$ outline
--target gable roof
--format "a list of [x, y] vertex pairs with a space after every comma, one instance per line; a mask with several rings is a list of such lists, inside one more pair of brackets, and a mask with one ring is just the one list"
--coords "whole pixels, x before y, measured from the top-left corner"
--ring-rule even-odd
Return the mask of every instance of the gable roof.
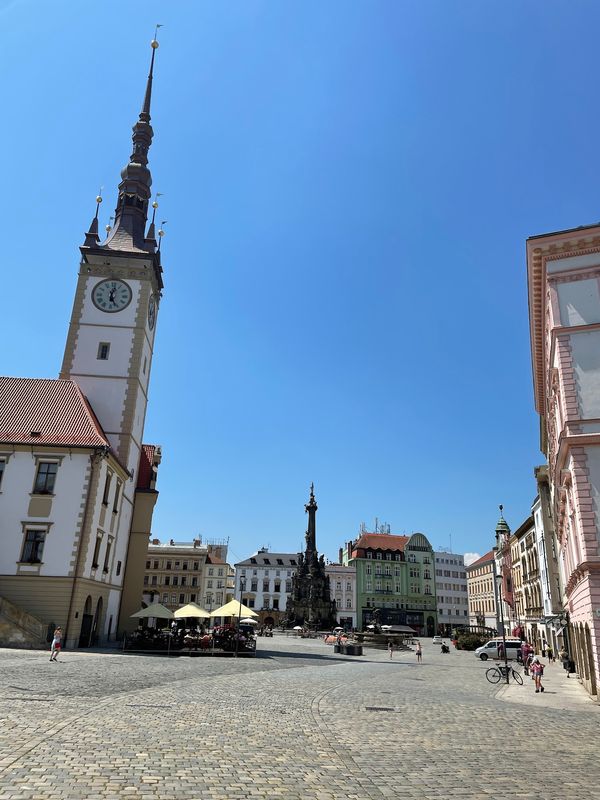
[[4, 444], [48, 445], [66, 447], [111, 447], [109, 442], [89, 403], [76, 383], [70, 380], [0, 377], [0, 442]]
[[471, 564], [465, 567], [467, 571], [474, 567], [483, 565], [485, 563], [493, 561], [495, 557], [494, 551], [490, 549], [490, 551]]

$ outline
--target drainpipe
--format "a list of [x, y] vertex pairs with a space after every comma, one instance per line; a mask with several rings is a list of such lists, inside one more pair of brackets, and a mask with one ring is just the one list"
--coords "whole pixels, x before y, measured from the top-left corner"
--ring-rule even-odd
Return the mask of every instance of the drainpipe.
[[67, 617], [65, 625], [64, 642], [66, 647], [68, 641], [69, 625], [73, 608], [75, 590], [76, 582], [80, 566], [82, 549], [82, 543], [84, 532], [86, 528], [89, 514], [91, 495], [90, 489], [94, 473], [94, 468], [99, 458], [103, 456], [106, 448], [95, 449], [90, 456], [90, 477], [86, 501], [80, 531], [75, 567]]

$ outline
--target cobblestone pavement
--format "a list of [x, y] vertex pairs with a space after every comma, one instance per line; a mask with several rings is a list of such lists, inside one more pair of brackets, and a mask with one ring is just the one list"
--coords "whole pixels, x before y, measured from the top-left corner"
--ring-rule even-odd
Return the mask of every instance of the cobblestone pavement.
[[56, 664], [49, 662], [47, 653], [0, 650], [0, 800], [64, 798], [155, 800], [231, 800], [268, 797], [277, 800], [360, 798], [527, 798], [600, 798], [600, 768], [597, 757], [598, 706], [583, 699], [565, 709], [551, 704], [551, 693], [560, 694], [560, 668], [546, 670], [547, 696], [534, 694], [532, 683], [500, 692], [485, 680], [485, 667], [471, 653], [453, 652], [445, 656], [425, 641], [423, 665], [417, 665], [414, 653], [396, 654], [391, 662], [386, 652], [368, 650], [363, 658], [339, 657], [321, 642], [282, 637], [260, 641], [257, 659], [199, 658], [169, 658], [102, 653], [64, 652]]

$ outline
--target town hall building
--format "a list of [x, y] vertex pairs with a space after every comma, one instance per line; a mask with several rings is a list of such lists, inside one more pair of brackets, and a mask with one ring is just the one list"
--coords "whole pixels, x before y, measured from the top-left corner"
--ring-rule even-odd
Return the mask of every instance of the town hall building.
[[112, 638], [139, 606], [152, 514], [157, 495], [155, 484], [161, 453], [158, 446], [142, 444], [157, 320], [163, 286], [160, 246], [156, 239], [154, 217], [147, 225], [152, 182], [147, 159], [153, 136], [150, 117], [154, 61], [159, 42], [153, 41], [150, 70], [141, 112], [133, 128], [133, 151], [121, 174], [114, 224], [102, 242], [98, 230], [98, 209], [82, 244], [79, 272], [62, 366], [59, 379], [0, 378], [0, 643], [35, 647], [57, 625], [62, 626], [67, 646], [87, 646]]

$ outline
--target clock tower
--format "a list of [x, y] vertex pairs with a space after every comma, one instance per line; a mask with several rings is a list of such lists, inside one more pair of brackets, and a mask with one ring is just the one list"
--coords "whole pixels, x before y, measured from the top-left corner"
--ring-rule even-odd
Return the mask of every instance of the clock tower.
[[[81, 246], [81, 260], [73, 307], [60, 377], [75, 380], [88, 399], [119, 460], [134, 478], [139, 463], [146, 411], [156, 323], [163, 285], [160, 248], [155, 239], [154, 213], [147, 228], [152, 176], [148, 167], [148, 155], [153, 136], [150, 115], [154, 63], [158, 42], [153, 39], [150, 67], [142, 109], [133, 128], [133, 147], [129, 161], [122, 171], [113, 228], [108, 227], [105, 240], [101, 241], [98, 228], [98, 211], [102, 198], [97, 198], [96, 214]], [[125, 490], [123, 495], [133, 497], [134, 479]]]

